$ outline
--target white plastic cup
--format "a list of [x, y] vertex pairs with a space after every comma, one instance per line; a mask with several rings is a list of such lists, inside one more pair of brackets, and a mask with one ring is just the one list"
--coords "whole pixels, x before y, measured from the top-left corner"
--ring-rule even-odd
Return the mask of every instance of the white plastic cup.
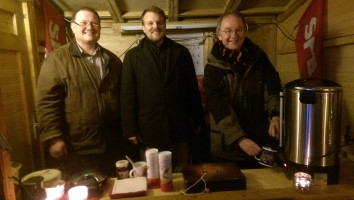
[[69, 200], [87, 200], [88, 196], [88, 187], [86, 186], [76, 186], [69, 189], [68, 194]]
[[160, 177], [160, 187], [163, 192], [168, 192], [172, 191], [173, 187], [172, 174], [172, 153], [169, 151], [163, 151], [158, 154], [159, 165]]
[[159, 168], [158, 157], [158, 149], [156, 148], [150, 148], [152, 149], [147, 149], [145, 152], [147, 167], [147, 172], [148, 186], [151, 188], [159, 188], [160, 186]]
[[139, 162], [135, 162], [133, 166], [133, 169], [129, 171], [129, 176], [134, 178], [137, 177], [146, 177], [147, 173], [147, 166], [146, 162], [142, 161], [137, 161]]

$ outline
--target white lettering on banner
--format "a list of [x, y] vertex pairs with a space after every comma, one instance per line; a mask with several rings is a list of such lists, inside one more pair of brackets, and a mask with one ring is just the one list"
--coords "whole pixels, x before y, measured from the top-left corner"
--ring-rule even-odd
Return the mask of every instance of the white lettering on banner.
[[316, 17], [312, 17], [310, 21], [310, 24], [305, 26], [305, 30], [304, 34], [306, 41], [303, 46], [304, 48], [305, 49], [310, 48], [311, 56], [311, 58], [307, 60], [307, 66], [308, 74], [311, 76], [315, 70], [317, 66], [317, 62], [316, 57], [314, 50], [315, 42], [315, 36], [313, 36], [313, 33], [316, 28], [316, 24], [317, 20]]
[[58, 24], [54, 24], [52, 20], [50, 18], [49, 23], [48, 29], [50, 36], [50, 42], [54, 50], [55, 49], [56, 49], [61, 46], [61, 43], [57, 40], [59, 40], [59, 29], [60, 29]]

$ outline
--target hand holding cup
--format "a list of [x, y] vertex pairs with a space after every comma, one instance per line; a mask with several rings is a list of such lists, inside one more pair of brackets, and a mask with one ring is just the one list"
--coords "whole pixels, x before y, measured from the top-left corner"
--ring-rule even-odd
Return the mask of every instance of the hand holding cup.
[[262, 151], [259, 156], [260, 157], [255, 156], [254, 155], [255, 159], [259, 161], [259, 164], [269, 167], [272, 167], [276, 165], [276, 155], [277, 151], [272, 149], [269, 147], [262, 147]]

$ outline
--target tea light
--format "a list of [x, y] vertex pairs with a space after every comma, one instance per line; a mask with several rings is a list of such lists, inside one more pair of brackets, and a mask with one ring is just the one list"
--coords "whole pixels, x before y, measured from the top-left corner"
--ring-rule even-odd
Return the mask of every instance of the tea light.
[[88, 187], [86, 186], [76, 186], [74, 187], [70, 189], [69, 188], [68, 194], [69, 200], [87, 200], [88, 194]]
[[56, 200], [61, 199], [64, 194], [65, 185], [65, 181], [63, 180], [56, 180], [56, 181], [48, 183], [45, 183], [44, 186], [45, 191], [46, 195], [46, 200]]
[[298, 172], [294, 174], [294, 180], [293, 178], [294, 186], [295, 188], [304, 192], [309, 192], [311, 190], [312, 184], [312, 179], [311, 175], [304, 172]]

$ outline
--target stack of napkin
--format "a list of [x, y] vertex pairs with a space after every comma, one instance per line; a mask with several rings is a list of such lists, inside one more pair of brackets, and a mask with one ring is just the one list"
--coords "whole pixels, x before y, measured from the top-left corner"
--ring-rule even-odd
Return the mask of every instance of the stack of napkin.
[[113, 187], [109, 195], [111, 199], [117, 198], [136, 197], [142, 196], [146, 196], [147, 190], [147, 181], [146, 177], [138, 177], [134, 178], [129, 178], [125, 179], [115, 180]]

